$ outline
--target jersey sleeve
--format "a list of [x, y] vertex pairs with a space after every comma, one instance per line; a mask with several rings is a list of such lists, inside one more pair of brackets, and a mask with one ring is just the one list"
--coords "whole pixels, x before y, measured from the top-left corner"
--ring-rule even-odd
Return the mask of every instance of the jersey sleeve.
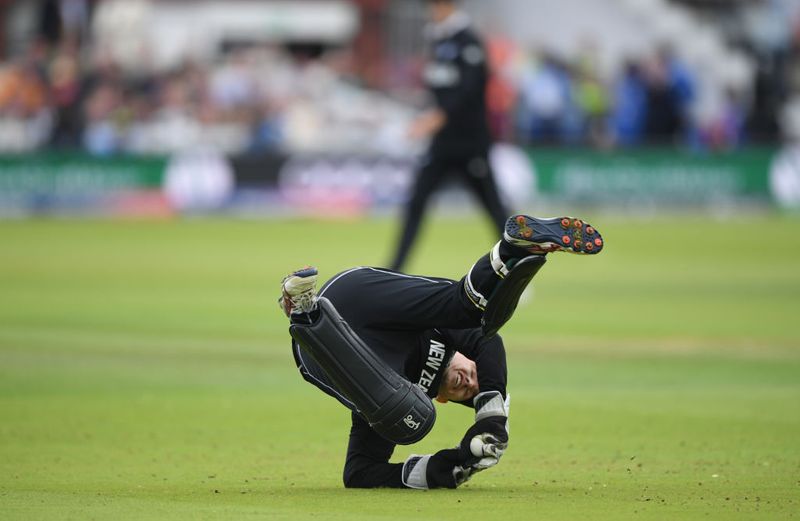
[[402, 473], [403, 463], [391, 464], [389, 460], [396, 445], [384, 439], [373, 430], [365, 420], [355, 413], [352, 413], [352, 423], [347, 454], [343, 476], [345, 487], [350, 488], [405, 488], [402, 482]]
[[[441, 331], [447, 342], [451, 342], [457, 351], [476, 363], [479, 387], [479, 392], [492, 391], [498, 391], [506, 398], [507, 372], [506, 355], [502, 339], [498, 334], [489, 339], [485, 338], [481, 329], [467, 329], [465, 330], [445, 330]], [[472, 402], [459, 402], [465, 405], [472, 406]]]

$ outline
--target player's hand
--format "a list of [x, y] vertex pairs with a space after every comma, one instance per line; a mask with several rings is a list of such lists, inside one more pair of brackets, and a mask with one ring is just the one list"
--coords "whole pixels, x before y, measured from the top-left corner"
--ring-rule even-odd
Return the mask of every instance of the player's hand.
[[470, 456], [472, 457], [468, 462], [473, 469], [482, 470], [492, 467], [497, 464], [504, 453], [508, 444], [506, 436], [505, 439], [499, 438], [492, 434], [482, 433], [471, 437], [469, 442]]
[[473, 468], [465, 463], [458, 448], [442, 450], [432, 455], [412, 455], [404, 463], [402, 476], [403, 484], [411, 488], [423, 489], [444, 488], [455, 488], [469, 480], [472, 475], [480, 470]]
[[506, 428], [506, 418], [493, 417], [477, 421], [466, 433], [458, 447], [462, 458], [468, 465], [482, 470], [496, 465], [508, 446], [508, 434]]
[[500, 392], [495, 391], [480, 393], [474, 400], [476, 412], [476, 422], [465, 434], [459, 446], [461, 457], [473, 468], [477, 470], [483, 470], [497, 464], [507, 448], [509, 438], [508, 429], [508, 400], [504, 400]]
[[446, 121], [446, 114], [442, 111], [437, 109], [433, 109], [423, 113], [413, 121], [408, 131], [408, 137], [416, 140], [426, 138], [435, 133], [443, 127]]

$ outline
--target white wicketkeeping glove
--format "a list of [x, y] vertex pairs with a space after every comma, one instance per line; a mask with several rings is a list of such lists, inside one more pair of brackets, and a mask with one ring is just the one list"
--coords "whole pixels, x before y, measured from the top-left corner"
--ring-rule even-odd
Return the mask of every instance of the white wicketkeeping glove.
[[463, 453], [469, 453], [480, 460], [470, 466], [476, 470], [483, 470], [497, 464], [507, 448], [509, 436], [508, 418], [510, 402], [510, 395], [504, 400], [500, 391], [489, 391], [478, 394], [473, 401], [476, 412], [475, 423], [466, 433], [460, 447]]

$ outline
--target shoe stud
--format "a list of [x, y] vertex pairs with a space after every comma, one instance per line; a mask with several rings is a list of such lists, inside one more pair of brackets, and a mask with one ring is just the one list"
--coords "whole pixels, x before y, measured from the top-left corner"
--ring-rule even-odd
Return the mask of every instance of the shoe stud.
[[570, 225], [570, 220], [567, 218], [563, 218], [560, 223], [563, 229], [568, 229]]
[[590, 242], [587, 242], [585, 247], [586, 251], [590, 252], [594, 250], [594, 244]]
[[594, 241], [594, 243], [597, 247], [601, 247], [603, 244], [602, 240], [600, 238], [596, 238]]
[[576, 219], [573, 224], [576, 229], [578, 229], [582, 228], [583, 224], [584, 223], [580, 220]]
[[586, 231], [586, 232], [588, 235], [592, 235], [595, 233], [595, 229], [591, 226], [587, 226]]
[[562, 238], [562, 241], [565, 245], [569, 245], [572, 241], [570, 237], [566, 235], [565, 234]]

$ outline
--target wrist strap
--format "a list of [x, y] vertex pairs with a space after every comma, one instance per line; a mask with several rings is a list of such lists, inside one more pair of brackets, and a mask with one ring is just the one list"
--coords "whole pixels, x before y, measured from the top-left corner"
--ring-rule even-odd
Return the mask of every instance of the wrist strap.
[[477, 395], [473, 401], [474, 407], [476, 411], [475, 421], [477, 422], [485, 418], [496, 416], [508, 417], [509, 413], [510, 399], [510, 394], [504, 401], [501, 393], [498, 391], [487, 391]]
[[416, 489], [428, 489], [427, 476], [427, 465], [432, 455], [428, 455], [412, 455], [408, 457], [403, 466], [402, 471], [402, 482], [406, 487]]

